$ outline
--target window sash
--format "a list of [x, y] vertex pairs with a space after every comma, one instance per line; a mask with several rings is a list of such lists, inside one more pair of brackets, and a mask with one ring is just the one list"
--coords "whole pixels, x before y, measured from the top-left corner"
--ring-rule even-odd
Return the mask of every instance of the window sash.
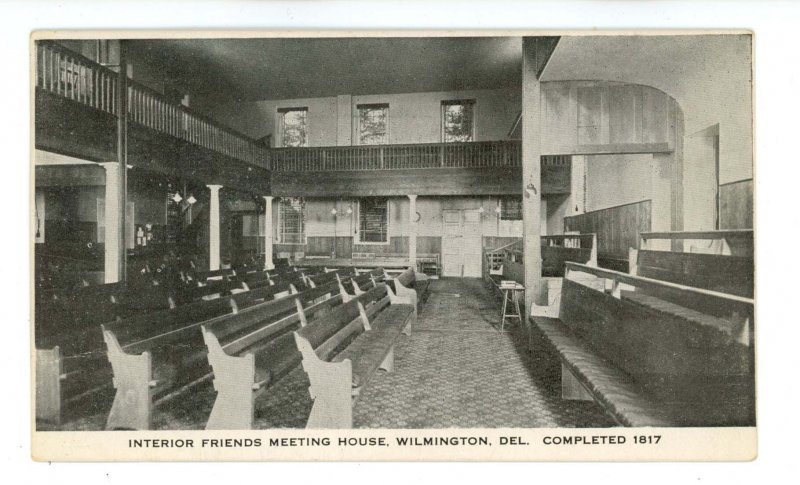
[[389, 104], [362, 104], [357, 106], [359, 119], [358, 124], [358, 139], [360, 145], [376, 145], [388, 143], [389, 108]]
[[522, 196], [508, 196], [500, 199], [500, 219], [509, 221], [522, 220]]
[[[453, 100], [442, 102], [441, 117], [442, 125], [442, 141], [446, 143], [465, 142], [470, 142], [474, 141], [474, 133], [475, 129], [474, 116], [474, 100]], [[457, 108], [460, 107], [462, 112], [460, 116], [460, 121], [456, 122], [458, 114], [453, 108]]]
[[281, 147], [308, 147], [308, 134], [307, 130], [308, 116], [308, 108], [282, 108], [277, 110], [280, 115], [280, 123]]
[[304, 207], [302, 203], [299, 199], [282, 199], [279, 204], [279, 209], [278, 238], [280, 243], [289, 244], [301, 244], [305, 243], [304, 226]]
[[359, 242], [364, 243], [388, 243], [388, 198], [366, 198], [359, 201]]

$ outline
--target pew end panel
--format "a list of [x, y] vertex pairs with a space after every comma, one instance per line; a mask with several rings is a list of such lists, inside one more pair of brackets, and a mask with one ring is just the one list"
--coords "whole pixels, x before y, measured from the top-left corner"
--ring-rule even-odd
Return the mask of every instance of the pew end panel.
[[297, 332], [293, 333], [298, 348], [302, 356], [302, 365], [308, 377], [310, 383], [309, 392], [314, 401], [306, 427], [308, 429], [351, 429], [353, 425], [352, 412], [352, 364], [350, 360], [345, 360], [335, 363], [327, 362], [319, 358], [308, 340]]
[[63, 362], [59, 345], [49, 349], [36, 349], [35, 373], [36, 379], [36, 419], [59, 425], [61, 424], [61, 398], [62, 394], [61, 383], [66, 377], [63, 371]]
[[113, 382], [116, 393], [106, 424], [106, 430], [133, 429], [150, 429], [152, 413], [152, 389], [157, 384], [152, 378], [151, 356], [149, 352], [144, 352], [139, 355], [132, 355], [125, 352], [120, 345], [115, 335], [103, 327], [103, 336], [107, 346], [107, 354], [114, 373]]
[[208, 352], [208, 359], [213, 371], [213, 385], [217, 395], [205, 429], [210, 430], [229, 430], [252, 429], [254, 420], [254, 402], [256, 397], [255, 393], [262, 388], [261, 384], [255, 382], [255, 359], [253, 353], [248, 353], [242, 356], [231, 356], [224, 351], [216, 336], [203, 325], [201, 329]]

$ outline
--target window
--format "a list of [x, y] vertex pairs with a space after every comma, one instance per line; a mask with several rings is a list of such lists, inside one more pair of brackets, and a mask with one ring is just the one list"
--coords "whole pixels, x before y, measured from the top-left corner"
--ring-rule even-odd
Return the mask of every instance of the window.
[[278, 242], [288, 244], [305, 244], [304, 227], [304, 205], [301, 199], [293, 198], [282, 198], [279, 203], [278, 224]]
[[358, 139], [360, 145], [371, 145], [384, 144], [388, 143], [388, 128], [389, 104], [364, 104], [357, 105], [359, 117], [359, 135]]
[[388, 198], [364, 198], [359, 201], [359, 243], [388, 243]]
[[307, 122], [308, 108], [282, 108], [278, 110], [280, 117], [280, 128], [282, 147], [307, 147]]
[[500, 198], [500, 220], [522, 220], [522, 200], [521, 196], [508, 196]]
[[474, 140], [474, 100], [453, 100], [453, 101], [442, 101], [442, 141], [447, 143], [450, 142], [470, 142]]

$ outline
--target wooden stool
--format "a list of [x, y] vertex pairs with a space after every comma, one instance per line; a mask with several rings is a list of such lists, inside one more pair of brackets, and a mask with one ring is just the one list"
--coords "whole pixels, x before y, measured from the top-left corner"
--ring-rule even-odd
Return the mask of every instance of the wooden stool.
[[[507, 281], [503, 280], [498, 288], [503, 292], [503, 303], [501, 325], [500, 331], [503, 332], [506, 319], [517, 319], [521, 324], [522, 320], [522, 315], [519, 306], [519, 295], [524, 292], [525, 287], [513, 281]], [[508, 304], [509, 302], [513, 304], [513, 309], [514, 313], [510, 313]]]

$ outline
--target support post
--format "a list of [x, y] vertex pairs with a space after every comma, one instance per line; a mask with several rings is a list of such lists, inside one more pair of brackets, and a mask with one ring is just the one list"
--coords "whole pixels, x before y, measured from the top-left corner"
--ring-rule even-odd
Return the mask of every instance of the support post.
[[273, 236], [274, 232], [273, 227], [273, 210], [272, 208], [273, 196], [263, 196], [266, 202], [265, 211], [265, 223], [264, 227], [265, 233], [265, 255], [264, 270], [268, 271], [275, 269], [273, 261]]
[[417, 218], [416, 201], [417, 195], [408, 195], [410, 203], [409, 210], [409, 256], [410, 266], [416, 271], [417, 247]]
[[104, 233], [105, 244], [104, 257], [104, 283], [110, 283], [118, 282], [124, 279], [125, 262], [124, 231], [124, 217], [125, 209], [124, 192], [121, 179], [121, 171], [118, 163], [114, 162], [100, 164], [105, 170], [106, 181], [105, 186], [104, 217], [105, 228]]
[[537, 37], [524, 37], [523, 42], [522, 96], [522, 186], [524, 265], [525, 304], [526, 313], [530, 313], [534, 303], [539, 300], [542, 284], [542, 267], [540, 241], [541, 175], [540, 87], [539, 74], [544, 62], [541, 58], [543, 53]]
[[219, 192], [222, 187], [221, 185], [206, 185], [210, 190], [209, 234], [209, 270], [213, 271], [220, 269], [220, 215]]

